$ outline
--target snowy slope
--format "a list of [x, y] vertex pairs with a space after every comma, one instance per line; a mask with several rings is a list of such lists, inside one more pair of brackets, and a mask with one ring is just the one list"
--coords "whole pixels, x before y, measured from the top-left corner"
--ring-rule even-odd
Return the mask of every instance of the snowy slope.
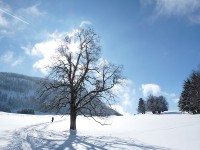
[[174, 150], [199, 150], [200, 146], [200, 115], [183, 114], [176, 112], [169, 112], [159, 115], [145, 114], [147, 115], [121, 116], [113, 116], [106, 120], [106, 123], [111, 123], [111, 125], [106, 126], [102, 126], [90, 119], [79, 116], [77, 119], [77, 133], [70, 134], [68, 129], [69, 127], [69, 116], [54, 116], [55, 120], [52, 124], [50, 121], [52, 116], [46, 115], [28, 115], [12, 114], [0, 112], [1, 127], [0, 130], [0, 149], [7, 150], [17, 150], [42, 149], [46, 150], [51, 149], [57, 149], [59, 150], [68, 149], [72, 150], [77, 149], [115, 149], [152, 150], [156, 149], [165, 150], [171, 149]]
[[[40, 83], [41, 82], [45, 80], [44, 78], [31, 77], [20, 74], [12, 73], [0, 72], [0, 111], [9, 112], [17, 112], [18, 110], [30, 108], [35, 110], [36, 111], [41, 111], [40, 99], [39, 96], [37, 96]], [[96, 101], [93, 102], [100, 105], [98, 106], [102, 106], [101, 109], [104, 108], [104, 115], [121, 115], [116, 111], [106, 105], [100, 101]], [[49, 95], [47, 99], [54, 99], [55, 93], [51, 95]], [[65, 110], [68, 108], [64, 108], [60, 113], [67, 113], [68, 110]], [[82, 112], [87, 112], [84, 114], [88, 114], [90, 113], [86, 111], [88, 110], [82, 110]], [[88, 107], [92, 107], [90, 106], [88, 105]]]
[[35, 94], [39, 84], [42, 80], [42, 78], [32, 77], [27, 76], [19, 74], [13, 73], [0, 72], [0, 110], [4, 111], [3, 110], [4, 108], [8, 108], [8, 110], [11, 110], [7, 112], [13, 112], [14, 110], [18, 110], [28, 108], [35, 108], [37, 111], [39, 108], [35, 102], [34, 102], [36, 98]]

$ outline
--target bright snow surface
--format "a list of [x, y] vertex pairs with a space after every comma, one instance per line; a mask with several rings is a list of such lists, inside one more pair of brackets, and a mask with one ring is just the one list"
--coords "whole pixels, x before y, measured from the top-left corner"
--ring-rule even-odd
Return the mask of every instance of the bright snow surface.
[[0, 150], [47, 150], [51, 149], [64, 150], [82, 150], [87, 149], [91, 150], [95, 149], [112, 150], [116, 149], [151, 150], [189, 150], [200, 150], [200, 115], [183, 114], [178, 112], [168, 112], [160, 115], [144, 114], [146, 115], [138, 114], [140, 115], [119, 116], [121, 117], [113, 116], [108, 118], [105, 123], [112, 124], [110, 125], [102, 126], [90, 119], [79, 116], [77, 119], [77, 133], [73, 132], [69, 133], [69, 116], [54, 116], [54, 121], [52, 124], [51, 119], [52, 115], [27, 115], [13, 114], [0, 112]]

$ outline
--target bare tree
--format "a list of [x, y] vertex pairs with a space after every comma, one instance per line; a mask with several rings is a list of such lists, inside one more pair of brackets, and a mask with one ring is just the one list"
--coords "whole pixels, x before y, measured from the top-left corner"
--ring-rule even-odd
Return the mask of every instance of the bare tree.
[[69, 108], [70, 118], [70, 130], [76, 130], [76, 119], [78, 114], [82, 114], [89, 117], [98, 116], [102, 116], [106, 115], [104, 108], [110, 106], [114, 100], [114, 95], [111, 89], [116, 85], [122, 83], [122, 78], [121, 73], [122, 67], [109, 63], [105, 60], [100, 57], [101, 52], [101, 48], [99, 44], [100, 41], [98, 36], [91, 27], [85, 27], [74, 31], [74, 34], [66, 37], [61, 45], [58, 49], [52, 65], [49, 66], [49, 75], [47, 80], [43, 83], [42, 87], [41, 94], [43, 98], [48, 95], [54, 95], [54, 98], [50, 100], [45, 100], [43, 104], [47, 107], [51, 109], [55, 109], [59, 110], [64, 107]]
[[151, 95], [149, 95], [147, 99], [146, 106], [147, 104], [147, 111], [152, 111], [153, 114], [157, 113], [160, 114], [161, 112], [168, 111], [168, 107], [169, 107], [168, 103], [165, 97], [163, 96], [159, 96], [159, 97]]

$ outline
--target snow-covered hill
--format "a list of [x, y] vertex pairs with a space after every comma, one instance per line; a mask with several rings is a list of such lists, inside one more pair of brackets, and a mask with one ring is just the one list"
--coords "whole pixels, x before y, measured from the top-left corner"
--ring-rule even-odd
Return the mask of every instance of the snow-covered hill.
[[51, 121], [52, 116], [44, 115], [28, 115], [12, 114], [0, 112], [1, 127], [0, 130], [0, 149], [5, 150], [34, 150], [39, 149], [46, 150], [50, 149], [65, 150], [104, 149], [102, 150], [110, 149], [147, 150], [199, 150], [200, 146], [200, 115], [193, 115], [176, 112], [166, 112], [160, 115], [154, 115], [150, 114], [129, 116], [112, 116], [107, 119], [106, 122], [112, 125], [102, 126], [93, 121], [78, 115], [77, 122], [77, 133], [69, 134], [69, 116], [54, 116], [55, 120], [52, 124]]
[[[31, 77], [19, 74], [13, 73], [0, 72], [0, 111], [9, 112], [15, 112], [19, 110], [26, 109], [28, 108], [33, 109], [36, 111], [41, 111], [41, 101], [38, 95], [38, 91], [40, 83], [45, 80], [44, 79], [44, 78]], [[122, 115], [109, 107], [100, 101], [96, 101], [93, 103], [96, 103], [102, 106], [101, 109], [105, 108], [104, 109], [104, 115]], [[64, 108], [60, 113], [69, 113], [65, 111], [68, 111], [67, 106], [65, 110]], [[54, 93], [48, 97], [48, 99], [51, 99], [55, 97], [51, 96], [56, 93]], [[86, 109], [81, 111], [83, 112], [87, 112], [84, 114], [88, 114], [88, 113]]]
[[42, 79], [42, 78], [31, 77], [19, 74], [12, 73], [0, 72], [0, 110], [5, 111], [10, 111], [12, 112], [19, 109], [26, 108], [30, 108], [39, 109], [36, 103], [33, 102], [36, 100], [36, 96], [35, 94], [39, 84]]

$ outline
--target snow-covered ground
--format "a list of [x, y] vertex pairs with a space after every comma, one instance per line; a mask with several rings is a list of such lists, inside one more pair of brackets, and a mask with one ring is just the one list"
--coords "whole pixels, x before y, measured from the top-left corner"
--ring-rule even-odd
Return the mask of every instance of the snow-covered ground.
[[54, 116], [55, 120], [51, 123], [51, 115], [28, 115], [12, 114], [0, 112], [0, 150], [31, 150], [29, 149], [38, 150], [42, 149], [45, 150], [53, 149], [62, 150], [67, 149], [71, 150], [88, 149], [90, 150], [95, 149], [108, 149], [115, 150], [113, 149], [153, 150], [157, 149], [162, 150], [200, 150], [200, 115], [195, 115], [183, 114], [176, 112], [169, 112], [159, 115], [154, 115], [150, 114], [129, 116], [123, 116], [119, 117], [113, 116], [106, 120], [106, 123], [111, 123], [111, 125], [102, 126], [90, 119], [79, 116], [77, 119], [77, 133], [69, 133], [69, 116]]

